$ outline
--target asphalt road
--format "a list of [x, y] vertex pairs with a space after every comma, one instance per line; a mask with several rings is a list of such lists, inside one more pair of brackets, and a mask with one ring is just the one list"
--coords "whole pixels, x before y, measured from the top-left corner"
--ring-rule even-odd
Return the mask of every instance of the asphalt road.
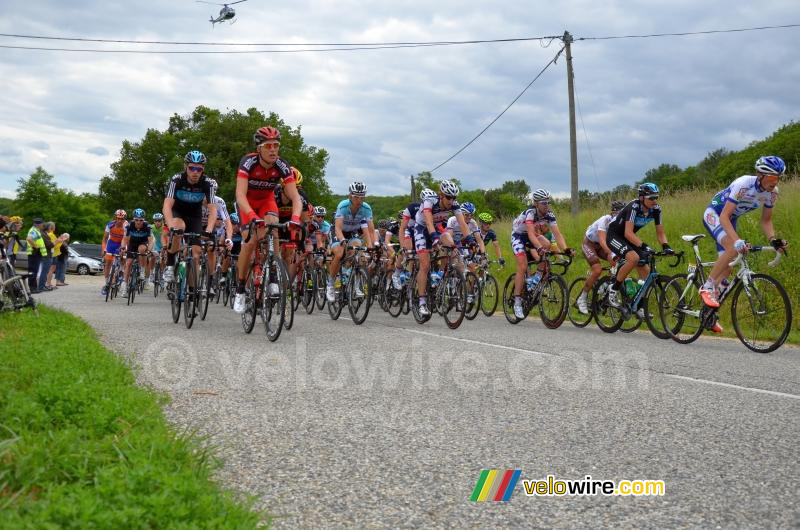
[[[512, 327], [501, 317], [479, 318], [452, 332], [439, 317], [420, 327], [407, 315], [395, 320], [374, 307], [362, 327], [343, 318], [333, 322], [326, 312], [297, 316], [294, 328], [269, 344], [259, 323], [250, 336], [243, 333], [238, 316], [221, 306], [211, 306], [207, 321], [196, 321], [192, 330], [171, 322], [166, 298], [148, 291], [130, 308], [119, 300], [106, 304], [99, 295], [100, 279], [69, 277], [70, 286], [40, 296], [41, 301], [73, 312], [91, 323], [107, 345], [140, 366], [139, 381], [170, 393], [172, 400], [165, 410], [171, 422], [209, 436], [225, 464], [218, 476], [227, 487], [259, 497], [258, 505], [276, 515], [278, 527], [483, 527], [507, 525], [531, 527], [800, 527], [800, 422], [800, 348], [785, 346], [768, 356], [751, 352], [735, 340], [704, 338], [687, 347], [643, 333], [606, 335], [594, 327], [576, 329], [568, 322], [558, 330], [547, 330], [534, 318]], [[664, 480], [666, 495], [645, 497], [604, 496], [564, 497], [526, 496], [523, 480], [543, 480], [550, 474], [558, 479]], [[521, 469], [520, 480], [509, 502], [469, 502], [482, 469]]]

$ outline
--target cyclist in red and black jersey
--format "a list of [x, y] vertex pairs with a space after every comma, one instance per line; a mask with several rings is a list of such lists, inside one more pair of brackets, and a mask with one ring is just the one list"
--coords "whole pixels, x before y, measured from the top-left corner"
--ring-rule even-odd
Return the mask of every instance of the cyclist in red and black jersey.
[[[290, 222], [290, 229], [294, 238], [301, 225], [302, 204], [289, 163], [279, 157], [281, 133], [274, 127], [265, 126], [258, 129], [253, 137], [256, 145], [256, 152], [245, 155], [241, 160], [237, 174], [236, 201], [243, 229], [243, 236], [247, 237], [245, 226], [253, 219], [263, 219], [269, 223], [278, 223], [278, 211], [274, 191], [276, 187], [282, 183], [284, 192], [291, 199], [293, 207]], [[234, 308], [237, 313], [243, 313], [245, 309], [245, 279], [250, 265], [251, 257], [258, 240], [263, 237], [265, 231], [259, 230], [258, 237], [251, 238], [249, 242], [243, 243], [238, 264], [238, 280]], [[275, 284], [271, 289], [279, 287]]]

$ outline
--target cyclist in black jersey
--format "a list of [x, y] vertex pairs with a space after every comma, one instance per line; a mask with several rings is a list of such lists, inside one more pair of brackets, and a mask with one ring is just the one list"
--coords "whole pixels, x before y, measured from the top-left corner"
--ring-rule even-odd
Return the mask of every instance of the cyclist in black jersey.
[[672, 252], [666, 237], [661, 218], [661, 208], [657, 203], [660, 191], [657, 185], [653, 183], [644, 183], [639, 186], [639, 197], [625, 206], [608, 225], [607, 238], [607, 246], [618, 256], [624, 257], [626, 261], [618, 270], [613, 286], [609, 290], [608, 301], [613, 306], [618, 307], [622, 304], [619, 294], [622, 284], [634, 267], [638, 267], [639, 278], [644, 279], [649, 273], [649, 266], [646, 265], [649, 255], [654, 252], [645, 242], [635, 234], [642, 228], [654, 220], [657, 237], [665, 252]]
[[485, 245], [492, 243], [498, 263], [503, 267], [505, 264], [505, 260], [502, 256], [501, 248], [495, 232], [491, 229], [491, 225], [493, 222], [493, 216], [487, 212], [483, 212], [478, 215], [480, 230]]

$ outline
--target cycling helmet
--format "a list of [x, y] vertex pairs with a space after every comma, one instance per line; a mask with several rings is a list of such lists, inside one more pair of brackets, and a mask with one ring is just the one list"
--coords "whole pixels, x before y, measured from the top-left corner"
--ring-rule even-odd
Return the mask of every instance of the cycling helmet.
[[385, 230], [388, 229], [388, 220], [384, 219], [381, 219], [378, 224], [378, 228], [381, 229]]
[[661, 193], [659, 187], [654, 183], [649, 182], [645, 182], [639, 186], [638, 191], [639, 196], [655, 194]]
[[429, 188], [424, 188], [420, 193], [420, 201], [431, 200], [435, 199], [438, 196], [437, 193]]
[[317, 216], [326, 216], [327, 212], [326, 208], [323, 206], [316, 206], [314, 209], [314, 215]]
[[625, 205], [625, 203], [621, 201], [612, 201], [611, 206], [611, 211], [620, 211]]
[[163, 215], [162, 213], [155, 213], [152, 218], [154, 222], [157, 221], [163, 221], [164, 216]]
[[122, 209], [117, 209], [114, 214], [116, 218], [120, 218], [124, 219], [128, 216], [127, 215], [126, 211]]
[[784, 174], [786, 169], [785, 162], [780, 157], [774, 156], [763, 156], [757, 160], [754, 167], [760, 173], [770, 175], [775, 175], [779, 176]]
[[363, 197], [366, 195], [367, 187], [363, 182], [356, 181], [351, 183], [349, 187], [349, 194], [356, 196]]
[[478, 219], [483, 222], [489, 224], [493, 222], [493, 218], [492, 215], [487, 212], [482, 212], [484, 213], [479, 214]]
[[454, 198], [457, 197], [460, 191], [457, 185], [451, 181], [445, 180], [440, 183], [440, 192], [445, 196]]
[[255, 133], [253, 137], [254, 141], [257, 146], [267, 141], [273, 140], [274, 141], [280, 141], [281, 135], [279, 131], [275, 127], [269, 126], [265, 126], [258, 129]]
[[234, 212], [230, 214], [230, 219], [233, 225], [238, 225], [240, 221], [238, 213]]
[[192, 150], [187, 153], [184, 158], [184, 162], [187, 164], [206, 164], [207, 160], [206, 156], [199, 150]]
[[463, 213], [471, 215], [473, 215], [476, 209], [473, 203], [470, 202], [466, 202], [460, 205], [460, 209]]
[[9, 221], [12, 223], [18, 223], [22, 221], [22, 218], [19, 216], [14, 215], [9, 218]]
[[144, 210], [140, 208], [136, 208], [133, 212], [133, 218], [136, 219], [144, 219], [145, 217], [145, 212]]
[[301, 185], [301, 184], [303, 180], [303, 176], [301, 172], [296, 168], [291, 166], [291, 170], [293, 174], [295, 179], [295, 183], [297, 186]]
[[552, 198], [550, 193], [546, 190], [540, 188], [529, 194], [533, 200], [530, 202], [536, 202], [540, 201], [549, 200]]

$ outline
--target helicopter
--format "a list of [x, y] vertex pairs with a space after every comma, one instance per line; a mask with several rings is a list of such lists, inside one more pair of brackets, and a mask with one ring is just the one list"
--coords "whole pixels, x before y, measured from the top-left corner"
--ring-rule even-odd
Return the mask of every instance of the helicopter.
[[219, 13], [218, 18], [210, 17], [210, 21], [213, 27], [216, 23], [220, 23], [224, 21], [231, 20], [231, 25], [235, 22], [234, 18], [236, 15], [235, 11], [230, 5], [241, 3], [248, 0], [238, 0], [234, 2], [228, 3], [218, 3], [210, 2], [203, 0], [195, 0], [199, 3], [204, 3], [214, 5], [219, 5], [223, 6]]

